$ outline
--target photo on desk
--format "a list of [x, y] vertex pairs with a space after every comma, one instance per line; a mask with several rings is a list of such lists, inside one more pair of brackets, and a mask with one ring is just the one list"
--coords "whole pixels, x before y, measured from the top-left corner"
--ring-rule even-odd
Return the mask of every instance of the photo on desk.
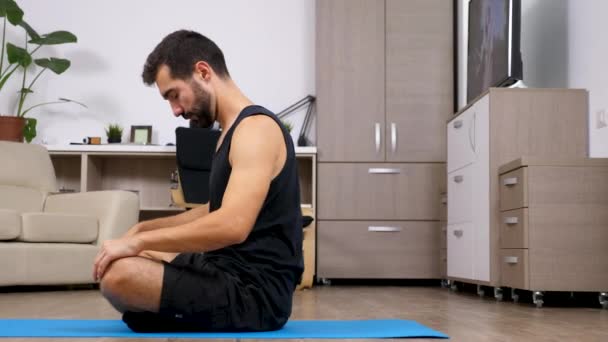
[[131, 143], [140, 144], [146, 145], [151, 144], [152, 132], [152, 126], [131, 126], [131, 130], [130, 141]]

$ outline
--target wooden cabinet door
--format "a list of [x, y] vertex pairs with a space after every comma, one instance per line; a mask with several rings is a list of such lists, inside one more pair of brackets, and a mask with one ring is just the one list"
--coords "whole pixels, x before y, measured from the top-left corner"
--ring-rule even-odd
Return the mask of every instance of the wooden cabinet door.
[[386, 151], [387, 161], [396, 162], [446, 162], [446, 144], [445, 123], [453, 113], [453, 14], [452, 1], [440, 0], [386, 0]]
[[385, 16], [384, 0], [318, 0], [316, 8], [317, 31], [316, 40], [317, 140], [318, 160], [323, 162], [340, 161], [354, 162], [363, 161], [373, 162], [385, 160], [384, 140], [385, 132]]

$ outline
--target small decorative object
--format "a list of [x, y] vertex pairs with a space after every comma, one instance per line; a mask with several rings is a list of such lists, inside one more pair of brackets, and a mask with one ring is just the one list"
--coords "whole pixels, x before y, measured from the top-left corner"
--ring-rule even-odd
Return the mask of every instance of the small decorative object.
[[121, 143], [122, 139], [123, 128], [117, 124], [110, 124], [106, 129], [107, 139], [108, 143]]
[[130, 142], [133, 143], [147, 145], [147, 144], [151, 144], [152, 130], [152, 126], [131, 126], [131, 131]]
[[290, 134], [292, 130], [293, 128], [293, 124], [291, 122], [287, 121], [281, 120], [282, 123], [288, 131]]
[[100, 145], [101, 143], [101, 137], [87, 137], [83, 139], [83, 143], [85, 144], [94, 145]]

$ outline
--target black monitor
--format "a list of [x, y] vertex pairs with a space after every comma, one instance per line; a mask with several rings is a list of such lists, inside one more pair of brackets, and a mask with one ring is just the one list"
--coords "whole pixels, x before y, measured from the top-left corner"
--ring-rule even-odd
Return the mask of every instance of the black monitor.
[[523, 79], [522, 61], [520, 47], [521, 15], [521, 0], [470, 0], [469, 5], [467, 76], [467, 104], [491, 87], [497, 87], [508, 86]]

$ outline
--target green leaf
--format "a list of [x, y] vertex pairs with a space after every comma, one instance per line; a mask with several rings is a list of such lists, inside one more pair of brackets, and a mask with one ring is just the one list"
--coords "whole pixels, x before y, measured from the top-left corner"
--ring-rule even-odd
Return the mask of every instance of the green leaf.
[[24, 13], [19, 7], [14, 0], [0, 0], [0, 17], [7, 17], [9, 22], [14, 25], [18, 25], [22, 20]]
[[38, 33], [26, 22], [22, 20], [18, 25], [25, 29], [28, 34], [30, 38], [35, 39], [39, 39], [40, 37]]
[[52, 45], [68, 43], [73, 43], [77, 42], [77, 37], [73, 34], [67, 31], [56, 31], [51, 33], [40, 36], [42, 37], [35, 38], [30, 40], [29, 43], [40, 45]]
[[37, 120], [34, 118], [26, 118], [26, 123], [23, 131], [25, 140], [29, 143], [35, 138], [37, 134], [36, 129]]
[[71, 63], [68, 59], [60, 59], [52, 57], [50, 59], [48, 58], [37, 59], [33, 62], [37, 65], [41, 67], [51, 69], [55, 74], [60, 74], [66, 71], [70, 67]]
[[25, 68], [29, 66], [32, 62], [32, 58], [28, 51], [22, 48], [16, 46], [10, 43], [7, 43], [7, 54], [9, 63], [12, 64], [18, 63], [21, 66]]

